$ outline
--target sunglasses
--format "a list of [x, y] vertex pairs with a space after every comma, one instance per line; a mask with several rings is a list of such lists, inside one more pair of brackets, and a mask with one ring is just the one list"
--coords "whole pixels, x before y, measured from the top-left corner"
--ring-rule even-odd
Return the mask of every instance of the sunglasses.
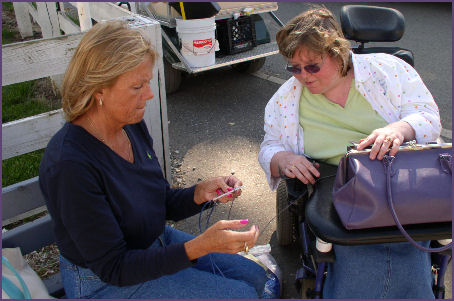
[[[317, 73], [321, 70], [324, 61], [323, 60], [321, 64], [312, 64], [306, 65], [302, 68], [308, 73], [313, 74]], [[293, 64], [287, 63], [286, 68], [286, 70], [294, 74], [300, 74], [302, 71], [301, 67], [292, 65]]]

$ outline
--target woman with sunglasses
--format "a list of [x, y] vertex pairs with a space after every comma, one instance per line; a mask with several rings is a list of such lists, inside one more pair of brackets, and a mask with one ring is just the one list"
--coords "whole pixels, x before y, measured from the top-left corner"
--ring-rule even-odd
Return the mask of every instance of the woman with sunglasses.
[[[416, 139], [418, 143], [434, 141], [439, 137], [441, 129], [439, 111], [430, 93], [415, 70], [408, 64], [393, 56], [385, 54], [353, 54], [350, 50], [350, 44], [344, 37], [339, 25], [330, 11], [324, 8], [313, 8], [294, 18], [277, 33], [276, 38], [280, 53], [288, 60], [287, 69], [294, 75], [272, 96], [265, 109], [265, 134], [259, 154], [259, 160], [272, 190], [276, 189], [282, 176], [298, 179], [306, 184], [315, 182], [320, 175], [317, 164], [310, 163], [307, 156], [337, 166], [351, 141], [360, 141], [359, 150], [371, 145], [370, 159], [381, 160], [387, 151], [394, 156], [403, 142]], [[406, 243], [360, 246], [334, 246], [336, 261], [330, 264], [323, 291], [324, 298], [434, 298], [431, 287], [431, 271], [430, 256]]]

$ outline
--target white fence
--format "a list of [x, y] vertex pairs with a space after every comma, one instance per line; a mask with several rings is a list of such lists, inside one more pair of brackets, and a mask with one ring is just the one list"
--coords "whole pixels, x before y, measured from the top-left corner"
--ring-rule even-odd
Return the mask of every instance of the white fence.
[[[134, 17], [134, 14], [125, 9], [121, 8], [114, 4], [109, 2], [66, 2], [77, 8], [80, 26], [75, 24], [66, 14], [64, 8], [65, 2], [34, 2], [37, 8], [30, 2], [13, 2], [16, 18], [20, 32], [23, 38], [33, 36], [31, 18], [40, 26], [44, 38], [53, 37], [60, 35], [60, 29], [66, 34], [81, 32], [91, 27], [91, 18], [97, 21], [112, 19], [129, 15]], [[135, 6], [132, 2], [132, 10], [135, 11]]]
[[[30, 15], [42, 27], [44, 39], [34, 40], [2, 46], [2, 86], [61, 74], [64, 72], [83, 34], [80, 29], [63, 13], [56, 10], [56, 2], [36, 2], [37, 8], [29, 3], [19, 2], [13, 2], [21, 35], [26, 36], [31, 33], [31, 26]], [[168, 125], [161, 39], [161, 29], [159, 23], [148, 18], [134, 14], [111, 3], [85, 3], [73, 3], [79, 10], [79, 15], [83, 19], [88, 16], [89, 23], [84, 21], [85, 26], [91, 27], [91, 18], [97, 21], [120, 18], [127, 20], [131, 27], [135, 27], [142, 31], [152, 42], [159, 54], [159, 58], [156, 63], [153, 72], [153, 78], [150, 84], [154, 94], [154, 98], [148, 101], [144, 118], [154, 142], [154, 148], [166, 178], [170, 180], [170, 161], [168, 135]], [[40, 149], [45, 148], [51, 137], [60, 129], [64, 122], [61, 109], [6, 123], [2, 125], [2, 160]], [[45, 210], [44, 202], [38, 188], [38, 177], [3, 188], [2, 189], [2, 216], [3, 226], [29, 216]], [[70, 34], [60, 35], [60, 30]]]

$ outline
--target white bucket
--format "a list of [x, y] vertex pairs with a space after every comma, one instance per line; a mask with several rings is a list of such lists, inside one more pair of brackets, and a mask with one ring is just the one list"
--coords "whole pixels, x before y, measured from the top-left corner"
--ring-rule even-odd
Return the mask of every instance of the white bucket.
[[187, 61], [190, 67], [203, 67], [215, 64], [215, 52], [218, 48], [215, 38], [215, 27], [216, 29], [215, 17], [210, 18], [185, 20], [178, 18], [176, 20], [176, 29], [182, 45], [181, 52], [183, 56]]

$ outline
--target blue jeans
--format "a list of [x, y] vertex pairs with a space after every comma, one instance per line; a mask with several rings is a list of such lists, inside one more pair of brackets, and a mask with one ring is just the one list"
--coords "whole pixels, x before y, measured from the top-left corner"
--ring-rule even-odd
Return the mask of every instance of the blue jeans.
[[[337, 261], [328, 265], [328, 271], [323, 290], [323, 298], [355, 298], [394, 299], [415, 298], [434, 299], [432, 288], [431, 257], [429, 253], [422, 252], [408, 243], [389, 243], [385, 244], [350, 246], [333, 245]], [[420, 242], [427, 247], [430, 242]]]
[[[60, 255], [60, 269], [67, 298], [74, 298], [143, 299], [164, 298], [168, 299], [181, 298], [257, 298], [262, 295], [265, 283], [267, 280], [265, 270], [256, 263], [237, 254], [212, 253], [198, 259], [197, 264], [193, 267], [182, 270], [174, 274], [163, 276], [157, 279], [135, 285], [122, 287], [111, 285], [102, 281], [89, 269], [72, 264]], [[150, 248], [157, 248], [174, 243], [187, 241], [195, 237], [168, 226], [166, 226], [163, 234], [154, 242]], [[221, 271], [223, 275], [219, 273], [217, 269], [213, 273], [212, 260]]]

